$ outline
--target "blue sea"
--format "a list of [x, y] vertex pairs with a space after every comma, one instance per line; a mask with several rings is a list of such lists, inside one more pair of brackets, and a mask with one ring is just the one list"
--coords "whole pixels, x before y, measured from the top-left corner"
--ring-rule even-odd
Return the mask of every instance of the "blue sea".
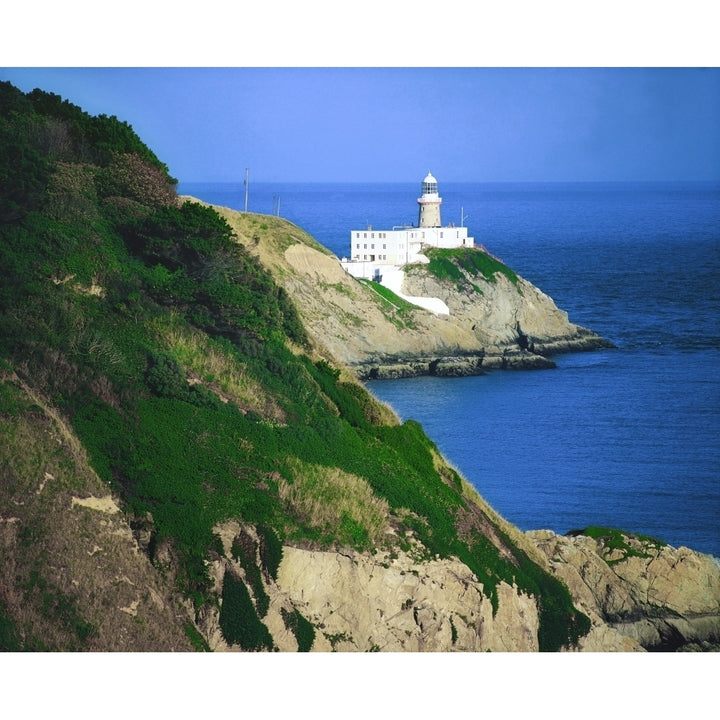
[[[523, 530], [547, 528], [562, 533], [592, 525], [610, 526], [644, 534], [720, 557], [720, 183], [606, 183], [452, 184], [439, 179], [443, 224], [466, 222], [471, 237], [553, 298], [575, 323], [588, 327], [615, 344], [616, 349], [557, 356], [554, 371], [497, 371], [471, 378], [418, 378], [366, 383], [371, 392], [391, 405], [402, 419], [416, 418], [446, 457], [499, 513]], [[417, 222], [418, 183], [378, 184], [249, 184], [248, 211], [280, 215], [300, 226], [340, 257], [349, 253], [350, 230], [372, 226], [379, 230]], [[242, 211], [246, 189], [240, 184], [181, 184], [178, 192]]]

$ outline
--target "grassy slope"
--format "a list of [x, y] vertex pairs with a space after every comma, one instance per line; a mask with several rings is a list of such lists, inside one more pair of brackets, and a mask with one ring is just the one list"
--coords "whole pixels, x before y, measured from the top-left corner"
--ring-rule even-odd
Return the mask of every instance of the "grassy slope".
[[[158, 547], [172, 548], [176, 589], [198, 609], [218, 601], [203, 561], [222, 551], [212, 528], [230, 518], [267, 529], [271, 540], [316, 547], [351, 546], [368, 551], [384, 543], [404, 544], [411, 533], [426, 546], [428, 555], [458, 556], [479, 576], [491, 598], [498, 580], [512, 582], [541, 599], [541, 649], [557, 649], [587, 629], [587, 619], [575, 612], [566, 589], [532, 562], [509, 527], [493, 514], [446, 464], [416, 422], [401, 424], [323, 351], [310, 342], [289, 299], [270, 274], [286, 272], [280, 260], [284, 249], [297, 242], [315, 242], [296, 227], [278, 219], [246, 215], [231, 228], [212, 210], [195, 203], [179, 204], [163, 166], [122, 125], [100, 122], [42, 95], [29, 99], [5, 88], [17, 110], [2, 117], [2, 292], [0, 296], [0, 352], [4, 361], [2, 423], [8, 481], [1, 514], [7, 519], [13, 504], [31, 497], [41, 471], [58, 463], [68, 470], [46, 470], [80, 496], [111, 490], [130, 523], [149, 527], [148, 558], [159, 567]], [[41, 625], [22, 620], [25, 607], [50, 626], [60, 606], [69, 616], [51, 649], [88, 648], [101, 641], [102, 612], [88, 599], [99, 594], [73, 583], [80, 569], [56, 573], [60, 546], [39, 544], [12, 560], [20, 565], [3, 593], [0, 622], [8, 648], [41, 648]], [[56, 416], [92, 467], [92, 487], [72, 478], [80, 472], [54, 458], [31, 397], [42, 398], [42, 418]], [[19, 515], [9, 543], [36, 536], [57, 537], [69, 544], [96, 531], [65, 525], [66, 512]], [[18, 463], [22, 447], [32, 448], [33, 465]], [[233, 585], [233, 602], [246, 603], [245, 596]], [[224, 623], [233, 637], [238, 630], [226, 613]], [[24, 149], [25, 164], [17, 163], [17, 148]], [[55, 498], [66, 509], [68, 494]]]

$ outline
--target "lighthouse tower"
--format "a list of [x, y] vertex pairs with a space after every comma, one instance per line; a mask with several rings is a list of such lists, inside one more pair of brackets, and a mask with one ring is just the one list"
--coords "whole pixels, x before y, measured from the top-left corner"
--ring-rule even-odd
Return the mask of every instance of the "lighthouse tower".
[[422, 195], [417, 201], [419, 205], [419, 227], [427, 228], [436, 227], [441, 227], [440, 210], [440, 205], [442, 200], [438, 195], [438, 188], [437, 181], [430, 172], [422, 182]]

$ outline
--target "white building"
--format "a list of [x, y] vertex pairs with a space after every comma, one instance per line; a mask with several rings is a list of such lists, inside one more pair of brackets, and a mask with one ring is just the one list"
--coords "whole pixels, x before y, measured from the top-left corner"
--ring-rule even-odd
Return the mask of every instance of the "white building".
[[417, 201], [419, 206], [418, 226], [395, 227], [390, 230], [375, 230], [370, 226], [363, 230], [352, 230], [350, 259], [344, 258], [340, 262], [346, 271], [355, 277], [380, 280], [392, 271], [411, 263], [428, 262], [427, 258], [421, 254], [424, 248], [431, 247], [448, 248], [473, 247], [474, 239], [467, 236], [467, 228], [451, 225], [442, 227], [440, 216], [440, 206], [443, 200], [439, 197], [437, 181], [429, 172], [422, 183], [421, 196]]

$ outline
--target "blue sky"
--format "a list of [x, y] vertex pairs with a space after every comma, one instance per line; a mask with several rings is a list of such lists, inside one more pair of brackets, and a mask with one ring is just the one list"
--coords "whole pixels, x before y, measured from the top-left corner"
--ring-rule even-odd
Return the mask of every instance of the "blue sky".
[[30, 68], [8, 67], [0, 69], [0, 77], [27, 91], [37, 87], [59, 94], [92, 114], [106, 113], [127, 121], [181, 181], [240, 181], [248, 167], [254, 181], [414, 181], [428, 170], [447, 181], [602, 181], [625, 180], [720, 180], [720, 68], [461, 68], [337, 67], [193, 68]]

